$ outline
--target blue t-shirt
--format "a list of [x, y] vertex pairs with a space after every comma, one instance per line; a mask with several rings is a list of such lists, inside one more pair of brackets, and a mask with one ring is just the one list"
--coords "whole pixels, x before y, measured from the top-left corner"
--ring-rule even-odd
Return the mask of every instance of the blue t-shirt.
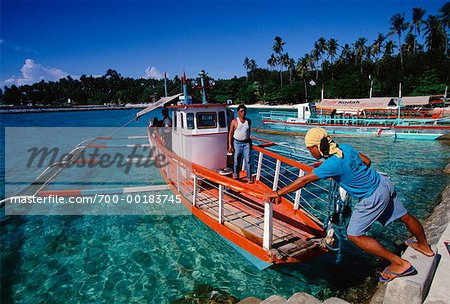
[[379, 184], [380, 180], [380, 176], [376, 171], [369, 168], [364, 164], [359, 156], [359, 152], [348, 145], [344, 144], [338, 146], [343, 151], [343, 157], [339, 158], [335, 154], [323, 162], [319, 167], [314, 169], [312, 172], [321, 179], [332, 178], [353, 197], [360, 198], [368, 197], [375, 191]]

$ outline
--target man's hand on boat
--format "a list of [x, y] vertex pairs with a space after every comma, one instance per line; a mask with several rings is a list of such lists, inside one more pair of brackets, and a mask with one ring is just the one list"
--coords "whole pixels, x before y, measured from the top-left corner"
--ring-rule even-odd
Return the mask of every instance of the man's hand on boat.
[[281, 203], [281, 196], [276, 192], [278, 191], [274, 191], [266, 193], [264, 195], [263, 201], [266, 202], [268, 201], [274, 204], [277, 204]]

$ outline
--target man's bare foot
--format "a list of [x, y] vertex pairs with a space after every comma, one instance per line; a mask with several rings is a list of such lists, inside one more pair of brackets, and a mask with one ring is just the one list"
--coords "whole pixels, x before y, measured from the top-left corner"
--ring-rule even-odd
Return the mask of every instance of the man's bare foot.
[[418, 243], [417, 241], [410, 240], [406, 240], [405, 243], [408, 246], [419, 252], [428, 257], [433, 257], [435, 254], [432, 250], [430, 246], [427, 243], [426, 245]]

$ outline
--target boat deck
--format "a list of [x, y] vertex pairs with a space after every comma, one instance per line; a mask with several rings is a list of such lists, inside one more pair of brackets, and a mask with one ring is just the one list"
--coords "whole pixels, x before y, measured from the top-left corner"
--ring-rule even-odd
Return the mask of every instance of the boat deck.
[[[222, 219], [224, 225], [230, 229], [261, 246], [263, 242], [264, 222], [264, 209], [260, 202], [244, 197], [232, 191], [225, 191], [223, 198], [224, 201]], [[272, 249], [278, 258], [292, 257], [297, 258], [316, 247], [316, 243], [309, 239], [308, 234], [300, 229], [291, 225], [274, 218], [273, 229], [273, 238]], [[218, 221], [219, 216], [219, 209], [218, 211], [219, 201], [216, 189], [209, 189], [198, 192], [197, 203], [197, 207], [209, 216]]]

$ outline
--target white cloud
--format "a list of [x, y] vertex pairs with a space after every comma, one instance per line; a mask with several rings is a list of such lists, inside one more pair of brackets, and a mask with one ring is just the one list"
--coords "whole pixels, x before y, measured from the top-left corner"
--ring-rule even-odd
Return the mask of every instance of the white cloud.
[[[155, 79], [160, 80], [164, 78], [164, 73], [160, 71], [154, 66], [150, 67], [147, 67], [145, 70], [145, 76], [143, 76], [143, 78], [148, 79]], [[169, 76], [166, 72], [166, 76], [169, 77]]]
[[[45, 67], [40, 64], [36, 63], [31, 59], [26, 59], [24, 64], [21, 69], [22, 76], [18, 77], [14, 76], [2, 82], [2, 86], [10, 86], [14, 84], [19, 86], [21, 85], [32, 84], [38, 82], [42, 80], [47, 81], [56, 81], [62, 78], [69, 76], [69, 73], [63, 71], [57, 68]], [[78, 77], [72, 76], [74, 78]]]

